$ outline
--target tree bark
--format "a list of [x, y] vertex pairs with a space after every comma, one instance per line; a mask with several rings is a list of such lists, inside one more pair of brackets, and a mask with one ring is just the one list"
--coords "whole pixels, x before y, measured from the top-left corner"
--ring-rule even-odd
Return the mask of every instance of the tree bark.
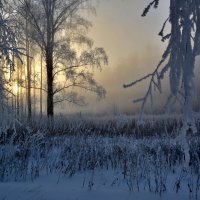
[[31, 76], [30, 63], [29, 46], [28, 31], [28, 17], [26, 17], [26, 57], [27, 61], [26, 59], [27, 64], [26, 62], [27, 66], [27, 98], [28, 114], [28, 121], [30, 121], [32, 116], [32, 112], [31, 97]]
[[17, 63], [17, 70], [16, 68], [17, 72], [17, 83], [16, 83], [18, 88], [17, 89], [17, 100], [16, 104], [17, 112], [17, 116], [19, 116], [20, 112], [19, 113], [20, 109], [20, 104], [19, 99], [20, 101], [20, 96], [19, 81], [19, 70], [20, 66], [18, 61]]
[[[53, 73], [53, 52], [54, 48], [53, 46], [54, 42], [53, 25], [53, 20], [52, 18], [53, 14], [51, 11], [50, 6], [52, 4], [49, 4], [49, 8], [47, 5], [46, 16], [47, 14], [47, 37], [46, 54], [46, 61], [47, 79], [47, 117], [53, 119], [54, 115], [54, 111], [53, 92], [53, 80], [54, 82]], [[51, 2], [47, 2], [49, 3]]]
[[42, 109], [43, 111], [42, 105], [43, 107], [42, 102], [43, 104], [42, 100], [43, 102], [42, 93], [43, 81], [42, 70], [43, 66], [42, 65], [42, 61], [43, 57], [42, 56], [42, 52], [41, 55], [41, 67], [40, 72], [41, 70], [40, 79], [40, 88], [41, 86], [40, 93], [40, 118], [42, 118], [42, 111], [43, 113]]
[[46, 51], [46, 62], [47, 78], [47, 85], [48, 83], [47, 88], [47, 115], [49, 118], [53, 118], [54, 114], [54, 110], [53, 95], [53, 55], [52, 51], [53, 52], [51, 48], [47, 48]]

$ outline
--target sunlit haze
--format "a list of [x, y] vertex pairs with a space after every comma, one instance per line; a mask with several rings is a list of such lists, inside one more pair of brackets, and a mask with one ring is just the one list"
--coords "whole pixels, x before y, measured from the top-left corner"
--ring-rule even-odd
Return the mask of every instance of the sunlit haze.
[[169, 0], [161, 1], [158, 9], [152, 9], [147, 17], [141, 17], [142, 11], [149, 2], [148, 0], [103, 0], [98, 2], [96, 7], [97, 15], [88, 14], [87, 18], [92, 22], [93, 26], [88, 34], [94, 41], [94, 45], [98, 47], [103, 47], [107, 52], [109, 59], [109, 65], [104, 67], [101, 72], [95, 70], [95, 76], [98, 82], [104, 86], [107, 92], [106, 98], [98, 103], [96, 97], [86, 93], [89, 105], [85, 107], [78, 107], [66, 105], [58, 106], [57, 109], [60, 110], [67, 109], [67, 111], [76, 112], [82, 111], [83, 112], [115, 112], [116, 110], [120, 112], [129, 111], [135, 112], [138, 107], [132, 103], [134, 99], [140, 97], [145, 91], [145, 83], [129, 89], [123, 89], [123, 84], [134, 80], [144, 75], [153, 69], [159, 61], [166, 44], [161, 41], [158, 35], [163, 23], [168, 16], [169, 8]]

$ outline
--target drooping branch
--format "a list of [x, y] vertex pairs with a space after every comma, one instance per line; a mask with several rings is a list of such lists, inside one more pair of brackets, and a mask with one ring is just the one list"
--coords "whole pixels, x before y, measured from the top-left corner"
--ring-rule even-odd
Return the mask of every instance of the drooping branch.
[[157, 66], [153, 72], [129, 84], [125, 84], [124, 87], [125, 88], [131, 87], [147, 79], [150, 79], [149, 84], [148, 90], [147, 91], [144, 97], [140, 98], [136, 100], [134, 100], [134, 103], [138, 103], [142, 102], [142, 104], [139, 117], [140, 121], [142, 119], [143, 111], [144, 113], [144, 108], [149, 97], [150, 97], [151, 104], [153, 107], [153, 93], [152, 95], [153, 89], [153, 85], [161, 94], [162, 92], [161, 80], [163, 79], [164, 75], [164, 74], [168, 69], [170, 65], [169, 62], [165, 65], [162, 69], [166, 69], [164, 71], [162, 70], [160, 74], [159, 70], [162, 66], [162, 64], [166, 61], [169, 56], [170, 48], [171, 45], [170, 44], [164, 53], [162, 57], [162, 59]]
[[[191, 106], [191, 102], [193, 94], [194, 88], [194, 70], [195, 60], [196, 56], [200, 54], [200, 30], [199, 26], [200, 18], [200, 12], [199, 10], [200, 2], [195, 0], [187, 0], [183, 1], [171, 0], [170, 3], [170, 10], [169, 17], [165, 21], [158, 35], [162, 37], [162, 41], [169, 40], [167, 48], [164, 53], [161, 60], [158, 65], [153, 72], [146, 75], [140, 79], [136, 80], [129, 84], [124, 85], [125, 88], [133, 86], [138, 83], [150, 78], [148, 89], [144, 97], [139, 99], [133, 102], [142, 102], [142, 107], [140, 117], [142, 116], [143, 110], [148, 98], [150, 98], [151, 103], [153, 101], [152, 88], [155, 87], [161, 93], [161, 82], [165, 75], [168, 70], [169, 72], [170, 86], [171, 92], [170, 96], [167, 101], [166, 105], [169, 105], [173, 97], [180, 102], [184, 102], [183, 105], [188, 108], [186, 110], [185, 115], [191, 115]], [[145, 9], [142, 16], [146, 16], [152, 6], [156, 9], [160, 1], [152, 1]], [[164, 32], [167, 23], [170, 23], [171, 27], [171, 32], [165, 35]], [[167, 64], [163, 65], [166, 60]]]

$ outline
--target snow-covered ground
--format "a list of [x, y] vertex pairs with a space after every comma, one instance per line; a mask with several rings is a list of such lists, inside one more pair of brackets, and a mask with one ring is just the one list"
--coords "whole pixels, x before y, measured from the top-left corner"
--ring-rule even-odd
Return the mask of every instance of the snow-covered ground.
[[188, 139], [190, 150], [190, 161], [189, 165], [185, 166], [185, 156], [183, 148], [177, 141], [170, 137], [148, 137], [141, 139], [137, 139], [133, 137], [121, 136], [113, 136], [113, 137], [93, 135], [75, 135], [51, 136], [41, 131], [36, 132], [29, 129], [24, 129], [24, 132], [14, 132], [10, 135], [2, 132], [0, 147], [0, 200], [111, 200], [170, 200], [196, 200], [200, 199], [200, 141], [199, 137], [194, 136]]
[[173, 184], [169, 187], [167, 192], [163, 193], [161, 196], [152, 192], [146, 191], [141, 188], [140, 193], [136, 190], [130, 192], [127, 187], [125, 182], [116, 178], [112, 172], [106, 172], [102, 171], [97, 173], [93, 178], [94, 185], [90, 187], [91, 179], [91, 175], [88, 171], [88, 173], [77, 174], [71, 178], [67, 177], [59, 177], [59, 175], [54, 175], [48, 176], [44, 175], [32, 182], [31, 181], [25, 182], [18, 182], [0, 183], [0, 200], [162, 200], [182, 200], [195, 199], [195, 197], [189, 196], [188, 191], [182, 189], [178, 194], [173, 188]]

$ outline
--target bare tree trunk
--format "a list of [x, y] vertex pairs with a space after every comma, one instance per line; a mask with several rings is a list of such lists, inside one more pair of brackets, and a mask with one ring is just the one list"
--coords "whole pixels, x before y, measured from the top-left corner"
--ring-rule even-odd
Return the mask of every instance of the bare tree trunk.
[[43, 110], [42, 103], [43, 100], [42, 95], [43, 79], [42, 72], [42, 61], [43, 57], [41, 52], [41, 71], [40, 69], [41, 73], [40, 76], [41, 74], [40, 79], [40, 89], [41, 87], [40, 92], [40, 118], [42, 118], [42, 114]]
[[53, 95], [53, 55], [52, 50], [51, 48], [47, 48], [46, 51], [46, 60], [47, 76], [47, 85], [48, 83], [47, 88], [47, 115], [49, 118], [53, 118], [54, 114], [54, 110]]
[[35, 86], [36, 79], [35, 75], [36, 77], [36, 72], [35, 61], [33, 64], [33, 71], [34, 77], [33, 90], [33, 96], [34, 94], [33, 102], [34, 100], [33, 104], [34, 108], [33, 107], [34, 114], [34, 118], [36, 114], [36, 92], [35, 88], [36, 84]]
[[[22, 119], [24, 112], [24, 102], [23, 104], [24, 100], [24, 96], [23, 98], [24, 94], [23, 96], [23, 90], [21, 86], [20, 88], [20, 111], [21, 119]], [[21, 65], [20, 72], [20, 76], [22, 80], [23, 74], [23, 69], [24, 65], [22, 63]]]
[[[24, 102], [23, 106], [24, 104], [24, 117], [27, 116], [27, 107], [28, 103], [27, 105], [28, 100], [27, 85], [28, 85], [27, 82], [27, 69], [26, 63], [25, 65], [24, 64], [24, 69], [25, 83], [25, 91], [24, 89], [25, 94], [25, 98], [23, 104]], [[26, 62], [26, 60], [24, 60], [24, 62], [25, 64]], [[27, 59], [28, 58], [24, 58], [26, 59]]]
[[[12, 80], [12, 110], [13, 116], [15, 116], [15, 112], [16, 111], [15, 108], [16, 110], [15, 97], [14, 92], [15, 94], [14, 89], [14, 84]], [[12, 54], [12, 62], [14, 66], [15, 59], [14, 54]]]
[[28, 18], [26, 18], [26, 47], [27, 63], [27, 98], [28, 114], [28, 118], [29, 122], [32, 116], [31, 100], [31, 78], [30, 74], [31, 76], [30, 69], [30, 63], [29, 50], [29, 46], [28, 31]]
[[53, 80], [54, 82], [53, 73], [53, 51], [54, 35], [52, 31], [53, 31], [53, 21], [51, 17], [51, 15], [50, 13], [47, 17], [47, 39], [46, 54], [46, 58], [47, 76], [47, 112], [47, 117], [53, 119], [54, 115], [54, 109], [53, 94], [54, 96], [53, 89]]
[[19, 69], [20, 67], [18, 61], [17, 64], [18, 62], [17, 71], [17, 84], [16, 82], [17, 86], [17, 100], [16, 105], [17, 103], [16, 107], [17, 111], [17, 116], [19, 116], [19, 112], [20, 106], [19, 100], [20, 96], [19, 97], [20, 93], [19, 95], [20, 92], [19, 87]]
[[13, 83], [12, 84], [12, 90], [11, 103], [12, 113], [14, 117], [15, 108], [14, 110], [14, 103], [15, 99], [14, 101], [15, 97], [13, 94], [14, 94]]

